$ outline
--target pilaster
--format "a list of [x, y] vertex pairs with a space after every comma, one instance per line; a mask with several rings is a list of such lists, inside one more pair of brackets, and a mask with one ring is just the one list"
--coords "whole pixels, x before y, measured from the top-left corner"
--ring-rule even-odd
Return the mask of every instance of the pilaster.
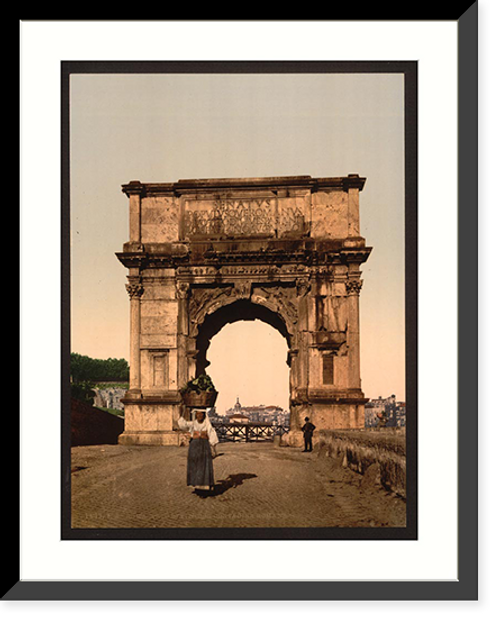
[[140, 347], [141, 313], [141, 298], [144, 292], [141, 277], [129, 277], [129, 281], [126, 286], [130, 299], [130, 380], [129, 393], [134, 394], [141, 394]]

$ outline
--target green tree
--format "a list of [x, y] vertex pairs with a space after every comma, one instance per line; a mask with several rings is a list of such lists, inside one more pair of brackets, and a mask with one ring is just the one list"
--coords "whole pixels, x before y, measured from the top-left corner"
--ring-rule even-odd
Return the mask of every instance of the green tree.
[[71, 396], [76, 399], [80, 401], [88, 404], [93, 405], [94, 401], [95, 394], [93, 391], [93, 384], [88, 382], [77, 382], [71, 384]]
[[70, 372], [73, 383], [116, 381], [126, 382], [129, 378], [129, 365], [125, 359], [117, 359], [113, 358], [103, 359], [96, 359], [76, 353], [71, 353], [70, 360]]

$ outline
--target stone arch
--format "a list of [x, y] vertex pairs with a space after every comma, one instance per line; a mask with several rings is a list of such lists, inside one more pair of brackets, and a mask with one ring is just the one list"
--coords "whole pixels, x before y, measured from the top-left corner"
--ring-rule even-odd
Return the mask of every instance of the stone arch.
[[195, 332], [196, 346], [196, 375], [203, 373], [209, 364], [206, 356], [211, 340], [225, 325], [244, 320], [249, 321], [260, 320], [276, 329], [286, 340], [289, 349], [291, 347], [293, 335], [289, 331], [285, 319], [276, 311], [262, 304], [256, 303], [249, 299], [236, 299], [218, 307], [210, 313], [205, 314], [202, 323], [196, 326]]
[[359, 228], [359, 197], [366, 180], [355, 173], [344, 177], [313, 178], [309, 176], [227, 179], [196, 179], [165, 183], [130, 182], [121, 188], [129, 198], [130, 238], [117, 257], [129, 271], [127, 289], [130, 299], [130, 386], [125, 397], [125, 431], [119, 442], [175, 444], [180, 440], [175, 425], [183, 406], [181, 390], [187, 380], [206, 368], [209, 341], [223, 325], [243, 319], [260, 319], [275, 327], [287, 339], [290, 374], [290, 423], [297, 436], [305, 416], [311, 418], [319, 431], [363, 427], [365, 397], [361, 388], [360, 359], [359, 297], [362, 285], [361, 266], [371, 255]]

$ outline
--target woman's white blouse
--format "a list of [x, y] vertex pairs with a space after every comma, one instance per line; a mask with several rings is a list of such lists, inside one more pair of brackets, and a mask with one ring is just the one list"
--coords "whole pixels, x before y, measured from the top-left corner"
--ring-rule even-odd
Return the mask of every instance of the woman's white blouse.
[[199, 423], [196, 419], [192, 421], [187, 421], [181, 415], [178, 420], [179, 427], [181, 430], [185, 430], [189, 432], [192, 438], [195, 431], [199, 433], [206, 432], [208, 437], [209, 443], [212, 445], [216, 445], [218, 442], [218, 438], [216, 433], [207, 415], [203, 422]]

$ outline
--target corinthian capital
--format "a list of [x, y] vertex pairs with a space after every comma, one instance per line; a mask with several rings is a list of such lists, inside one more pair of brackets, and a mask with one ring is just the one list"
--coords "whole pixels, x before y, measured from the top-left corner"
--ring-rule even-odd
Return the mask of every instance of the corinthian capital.
[[131, 279], [125, 286], [131, 300], [132, 299], [140, 299], [144, 291], [143, 285], [139, 279]]
[[361, 279], [355, 278], [349, 278], [345, 283], [347, 295], [359, 295], [363, 282]]

